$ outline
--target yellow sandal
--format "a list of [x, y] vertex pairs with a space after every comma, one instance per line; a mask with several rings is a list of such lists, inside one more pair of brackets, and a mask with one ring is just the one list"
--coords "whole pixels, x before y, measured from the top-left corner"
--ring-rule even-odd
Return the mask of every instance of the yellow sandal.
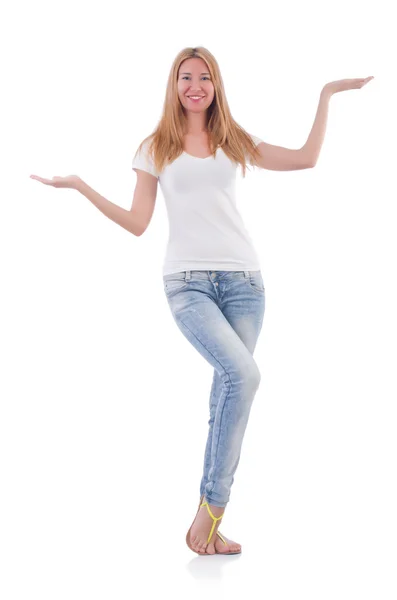
[[[216, 525], [216, 522], [222, 519], [223, 515], [217, 518], [213, 515], [211, 511], [207, 502], [201, 503], [204, 496], [202, 496], [200, 500], [199, 506], [197, 511], [196, 516], [200, 508], [207, 505], [207, 510], [213, 520], [213, 524], [208, 538], [207, 543], [208, 544], [212, 536], [214, 529]], [[189, 548], [201, 556], [212, 556], [208, 553], [202, 553], [195, 551], [192, 547], [190, 543], [190, 532], [192, 527], [195, 520], [195, 518], [186, 536], [186, 542]], [[240, 551], [232, 552], [233, 551], [221, 553], [216, 551], [215, 554], [230, 555], [241, 554], [241, 549]], [[218, 530], [217, 535], [226, 546], [228, 544]]]

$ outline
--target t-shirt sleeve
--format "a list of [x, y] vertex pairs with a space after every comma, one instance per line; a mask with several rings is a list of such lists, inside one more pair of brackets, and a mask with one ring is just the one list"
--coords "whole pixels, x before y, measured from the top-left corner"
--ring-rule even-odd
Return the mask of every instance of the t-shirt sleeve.
[[251, 134], [250, 135], [250, 136], [255, 145], [257, 145], [262, 142], [265, 141], [260, 138]]
[[[260, 143], [264, 141], [260, 138], [251, 134], [249, 134], [249, 135], [256, 146]], [[248, 153], [245, 153], [246, 161], [252, 166], [253, 164], [250, 157], [249, 157]]]
[[159, 177], [159, 173], [155, 168], [154, 163], [149, 153], [148, 152], [149, 142], [147, 139], [140, 150], [133, 159], [132, 164], [132, 170], [140, 169], [150, 173], [157, 178]]

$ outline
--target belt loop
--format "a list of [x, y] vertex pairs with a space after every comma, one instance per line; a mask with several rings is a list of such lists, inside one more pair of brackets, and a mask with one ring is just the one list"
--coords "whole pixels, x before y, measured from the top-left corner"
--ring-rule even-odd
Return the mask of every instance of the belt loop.
[[188, 270], [184, 273], [186, 273], [185, 278], [186, 281], [190, 281], [191, 277], [191, 272], [192, 271]]

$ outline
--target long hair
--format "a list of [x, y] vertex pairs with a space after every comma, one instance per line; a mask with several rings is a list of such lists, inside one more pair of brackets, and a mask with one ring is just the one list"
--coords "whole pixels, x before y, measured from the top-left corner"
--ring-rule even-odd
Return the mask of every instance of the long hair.
[[222, 78], [218, 64], [214, 56], [205, 48], [200, 46], [196, 48], [185, 48], [178, 53], [172, 65], [168, 79], [162, 116], [154, 132], [145, 138], [140, 145], [135, 155], [139, 152], [144, 144], [148, 141], [148, 152], [151, 156], [156, 170], [160, 173], [167, 164], [172, 162], [183, 153], [183, 137], [185, 133], [187, 120], [179, 99], [177, 86], [178, 72], [181, 63], [188, 58], [198, 57], [204, 60], [207, 65], [214, 87], [214, 99], [207, 111], [207, 126], [211, 155], [215, 156], [216, 148], [221, 147], [225, 154], [234, 162], [241, 165], [244, 178], [246, 173], [246, 157], [252, 166], [258, 166], [255, 162], [259, 159], [260, 154], [250, 136], [232, 117], [226, 97]]

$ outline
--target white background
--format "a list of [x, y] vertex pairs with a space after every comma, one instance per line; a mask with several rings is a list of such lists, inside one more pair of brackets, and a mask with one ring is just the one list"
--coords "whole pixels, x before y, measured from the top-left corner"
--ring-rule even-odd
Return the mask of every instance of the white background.
[[[325, 600], [396, 600], [396, 389], [396, 134], [395, 31], [389, 2], [344, 2], [200, 2], [18, 3], [1, 8], [2, 89], [1, 102], [1, 280], [0, 544], [2, 571], [0, 593], [3, 600], [95, 600], [208, 597]], [[238, 181], [238, 205], [261, 261], [266, 297], [265, 323], [254, 355], [263, 377], [254, 402], [229, 503], [219, 531], [242, 544], [242, 556], [200, 558], [187, 548], [184, 538], [197, 510], [206, 438], [212, 369], [176, 328], [164, 294], [161, 269], [168, 235], [167, 215], [160, 188], [152, 221], [144, 236], [136, 238], [110, 220], [77, 191], [51, 188], [29, 178], [31, 173], [44, 177], [74, 173], [111, 201], [129, 210], [137, 177], [130, 164], [140, 141], [153, 131], [161, 115], [169, 70], [175, 56], [184, 46], [207, 46], [219, 63], [232, 115], [247, 131], [270, 143], [297, 149], [304, 144], [312, 126], [322, 86], [335, 79], [375, 76], [363, 89], [342, 92], [331, 98], [325, 139], [316, 168], [295, 172], [252, 171]]]

